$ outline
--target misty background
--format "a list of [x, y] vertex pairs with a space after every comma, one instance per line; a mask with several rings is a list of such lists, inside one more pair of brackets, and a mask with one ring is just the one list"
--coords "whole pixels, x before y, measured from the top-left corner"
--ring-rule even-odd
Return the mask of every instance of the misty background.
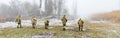
[[120, 10], [120, 0], [0, 0], [0, 18], [1, 18], [9, 20], [15, 20], [13, 19], [19, 15], [22, 15], [23, 19], [28, 19], [32, 16], [35, 16], [39, 18], [44, 18], [46, 17], [55, 18], [55, 17], [60, 19], [63, 15], [67, 15], [69, 19], [80, 18], [90, 18], [91, 16], [92, 15], [98, 13], [105, 13], [110, 12], [116, 10]]

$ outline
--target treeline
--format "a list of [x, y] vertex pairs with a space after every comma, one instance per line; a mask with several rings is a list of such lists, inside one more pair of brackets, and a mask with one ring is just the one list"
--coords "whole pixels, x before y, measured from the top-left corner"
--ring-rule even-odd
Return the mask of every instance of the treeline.
[[1, 4], [0, 7], [0, 18], [4, 18], [2, 17], [7, 18], [9, 19], [7, 20], [14, 20], [12, 19], [19, 15], [21, 15], [23, 18], [26, 17], [24, 18], [28, 17], [28, 18], [32, 16], [41, 17], [55, 16], [60, 16], [69, 14], [68, 13], [68, 11], [64, 4], [66, 2], [63, 0], [40, 0], [40, 5], [36, 4], [37, 3], [32, 3], [32, 4], [29, 2], [23, 2], [20, 0], [12, 0], [8, 3], [10, 4]]

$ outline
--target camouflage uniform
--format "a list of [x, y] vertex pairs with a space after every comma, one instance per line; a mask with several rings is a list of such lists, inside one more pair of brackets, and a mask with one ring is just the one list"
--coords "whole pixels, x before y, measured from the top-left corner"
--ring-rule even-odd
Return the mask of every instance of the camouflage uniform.
[[45, 25], [45, 29], [48, 29], [49, 24], [49, 20], [47, 18], [44, 23]]
[[21, 23], [21, 16], [18, 16], [16, 19], [17, 24], [18, 23], [17, 27], [18, 29], [20, 25], [20, 28], [22, 28]]
[[82, 19], [81, 21], [81, 17], [78, 22], [79, 30], [80, 32], [80, 30], [83, 31], [83, 25], [84, 23]]
[[33, 16], [31, 20], [32, 24], [32, 26], [34, 29], [37, 22], [36, 18]]
[[65, 28], [67, 20], [65, 14], [61, 20], [63, 25], [63, 30], [67, 30]]

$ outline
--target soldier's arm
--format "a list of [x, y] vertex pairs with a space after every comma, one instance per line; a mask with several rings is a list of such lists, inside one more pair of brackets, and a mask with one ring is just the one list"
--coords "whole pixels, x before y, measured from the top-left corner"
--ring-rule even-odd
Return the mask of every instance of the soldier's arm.
[[49, 23], [49, 20], [46, 21]]
[[67, 18], [66, 21], [67, 23]]
[[81, 22], [84, 24], [84, 21]]
[[33, 20], [37, 21], [37, 19], [35, 19]]
[[68, 21], [66, 18], [66, 23]]
[[79, 25], [79, 20], [78, 23]]

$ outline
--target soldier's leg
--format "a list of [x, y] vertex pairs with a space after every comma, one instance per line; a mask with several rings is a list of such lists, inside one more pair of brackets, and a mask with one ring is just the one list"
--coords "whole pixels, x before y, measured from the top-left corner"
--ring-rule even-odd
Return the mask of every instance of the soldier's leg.
[[33, 25], [33, 28], [35, 28], [35, 25]]
[[80, 26], [80, 32], [81, 30], [81, 24]]
[[49, 25], [48, 23], [47, 26], [47, 30], [49, 26]]
[[21, 23], [19, 24], [20, 26], [20, 28], [22, 28]]
[[32, 24], [32, 27], [35, 28], [35, 24]]
[[45, 29], [49, 29], [47, 28], [48, 24], [45, 24]]
[[46, 30], [46, 26], [47, 26], [45, 23], [45, 28]]
[[80, 30], [80, 24], [79, 26], [79, 32]]
[[46, 26], [46, 29], [48, 29], [48, 23]]
[[19, 28], [19, 24], [18, 22], [17, 28]]
[[67, 30], [65, 28], [66, 24], [63, 24], [63, 31]]
[[66, 24], [63, 25], [66, 26]]
[[83, 25], [81, 25], [81, 31], [83, 31]]

